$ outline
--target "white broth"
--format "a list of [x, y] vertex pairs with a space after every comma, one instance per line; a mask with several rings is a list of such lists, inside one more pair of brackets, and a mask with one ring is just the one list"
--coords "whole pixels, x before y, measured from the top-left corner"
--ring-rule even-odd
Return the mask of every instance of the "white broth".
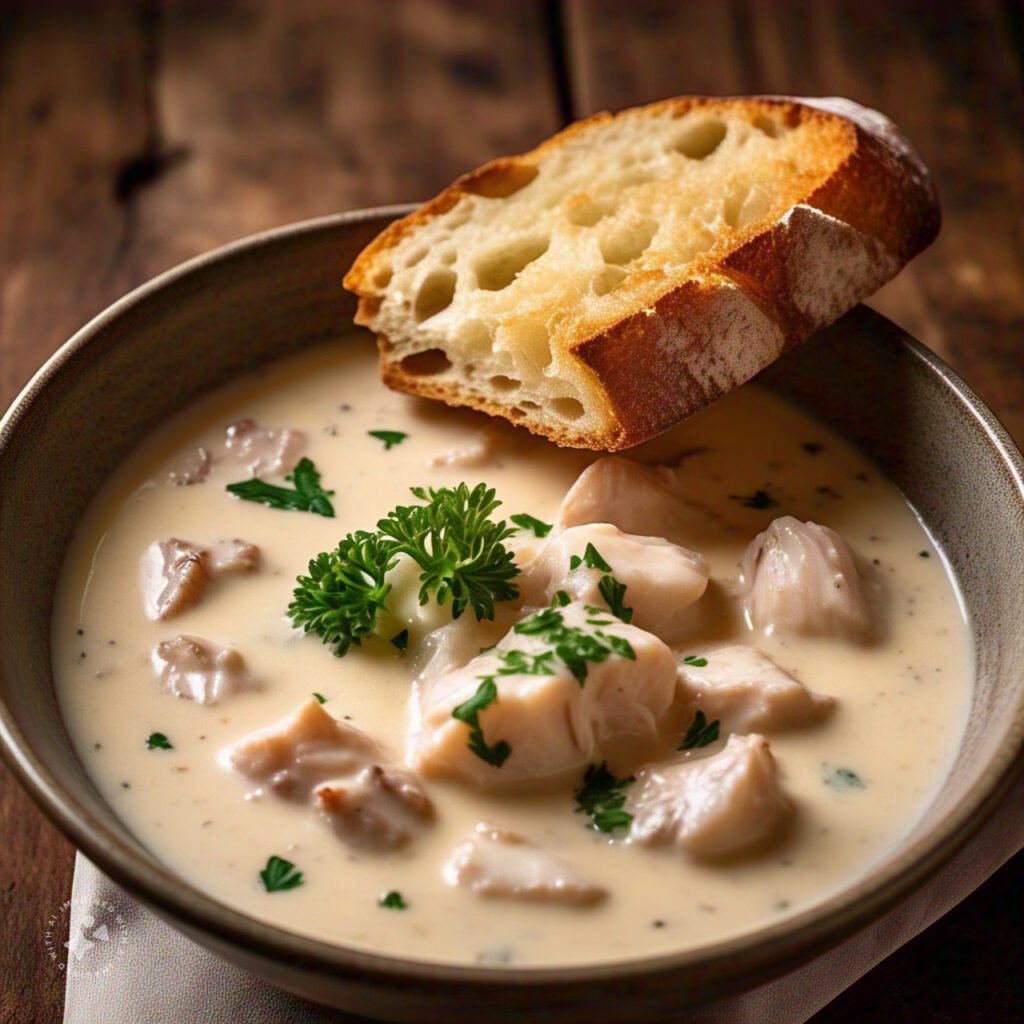
[[[62, 713], [76, 750], [100, 792], [140, 841], [181, 876], [222, 902], [296, 932], [357, 948], [433, 961], [546, 966], [626, 959], [689, 949], [785, 918], [863, 876], [918, 820], [951, 764], [964, 727], [971, 682], [971, 649], [961, 605], [943, 559], [901, 495], [861, 454], [815, 421], [757, 387], [742, 387], [629, 458], [679, 457], [688, 498], [708, 513], [686, 545], [709, 559], [712, 585], [693, 608], [692, 626], [678, 653], [724, 643], [755, 645], [812, 690], [836, 698], [836, 709], [820, 722], [766, 735], [795, 814], [776, 843], [742, 858], [698, 860], [672, 847], [648, 847], [595, 831], [575, 808], [572, 785], [531, 793], [481, 791], [457, 779], [425, 779], [437, 818], [401, 851], [378, 853], [349, 847], [305, 804], [262, 793], [225, 763], [225, 751], [246, 735], [285, 718], [315, 692], [325, 698], [324, 710], [371, 735], [399, 763], [403, 758], [411, 677], [408, 661], [386, 645], [353, 649], [340, 659], [316, 638], [294, 629], [285, 613], [297, 578], [313, 556], [411, 500], [409, 487], [488, 482], [503, 502], [497, 517], [525, 512], [549, 524], [577, 475], [596, 457], [507, 431], [485, 465], [445, 465], [436, 458], [473, 443], [485, 419], [392, 393], [380, 386], [372, 344], [358, 334], [274, 365], [197, 402], [143, 442], [103, 486], [76, 534], [64, 567], [53, 623], [53, 661]], [[731, 591], [745, 547], [773, 518], [784, 514], [830, 526], [848, 542], [884, 585], [884, 638], [866, 645], [841, 638], [762, 635], [749, 628]], [[333, 494], [336, 519], [238, 500], [224, 486], [247, 476], [229, 457], [215, 462], [206, 481], [182, 487], [168, 473], [198, 446], [222, 452], [225, 426], [243, 419], [304, 432], [308, 455]], [[452, 849], [484, 819], [511, 828], [568, 863], [609, 894], [592, 906], [569, 906], [487, 898], [445, 882], [441, 870]], [[140, 560], [152, 542], [173, 537], [205, 544], [240, 537], [261, 549], [260, 568], [212, 579], [200, 601], [165, 621], [147, 618], [139, 582]], [[181, 633], [236, 647], [253, 679], [249, 686], [205, 705], [164, 691], [151, 664], [151, 649]], [[297, 887], [268, 893], [259, 876], [272, 855], [291, 861], [304, 878]], [[398, 431], [408, 436], [389, 447], [368, 431]], [[379, 905], [388, 892], [400, 892], [405, 909]], [[165, 735], [171, 750], [146, 745], [154, 732]]]

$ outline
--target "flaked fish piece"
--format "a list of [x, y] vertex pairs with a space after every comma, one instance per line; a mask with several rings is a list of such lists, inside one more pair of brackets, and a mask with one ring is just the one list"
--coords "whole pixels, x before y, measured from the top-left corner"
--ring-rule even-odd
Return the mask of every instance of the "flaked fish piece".
[[285, 719], [242, 738], [226, 752], [227, 765], [259, 784], [261, 789], [286, 799], [311, 804], [344, 842], [358, 849], [380, 851], [396, 849], [408, 843], [418, 830], [434, 818], [433, 804], [416, 775], [402, 768], [386, 764], [384, 753], [370, 736], [330, 715], [314, 697], [309, 699]]
[[211, 704], [250, 685], [251, 680], [242, 655], [233, 647], [221, 645], [197, 636], [180, 635], [171, 640], [158, 643], [151, 652], [151, 662], [163, 689], [174, 696], [192, 700], [199, 704]]
[[429, 468], [444, 468], [448, 467], [473, 468], [491, 464], [496, 457], [511, 446], [515, 440], [508, 428], [494, 423], [488, 423], [466, 442], [428, 460], [427, 464]]
[[633, 817], [629, 834], [630, 841], [654, 845], [671, 845], [700, 858], [727, 857], [763, 843], [778, 831], [792, 809], [779, 784], [777, 768], [766, 738], [757, 734], [742, 736], [733, 734], [720, 752], [707, 756], [687, 754], [673, 762], [650, 765], [639, 772], [627, 798], [626, 809]]
[[[537, 615], [518, 624], [494, 648], [471, 659], [466, 665], [418, 682], [407, 744], [407, 761], [426, 775], [459, 778], [485, 788], [546, 784], [578, 776], [589, 763], [606, 759], [612, 750], [625, 747], [641, 760], [659, 740], [659, 723], [673, 701], [676, 685], [676, 658], [659, 638], [578, 602], [539, 613], [566, 631], [565, 652], [589, 650], [592, 657], [569, 666], [556, 652], [553, 636], [534, 631]], [[493, 684], [494, 698], [471, 717], [472, 701], [479, 702]]]
[[587, 553], [591, 548], [610, 569], [610, 575], [626, 588], [621, 600], [629, 610], [631, 624], [671, 642], [680, 635], [689, 606], [702, 596], [707, 586], [710, 568], [706, 557], [659, 537], [627, 534], [608, 522], [570, 527], [551, 537], [535, 559], [525, 566], [517, 583], [527, 603], [539, 606], [550, 603], [557, 591], [564, 590], [575, 600], [600, 607], [608, 607], [606, 578], [608, 570], [588, 564]]
[[211, 577], [228, 572], [252, 571], [258, 567], [260, 555], [259, 547], [238, 539], [222, 541], [210, 546], [176, 538], [154, 541], [143, 555], [140, 572], [145, 614], [153, 620], [163, 620], [175, 616], [200, 600]]
[[742, 560], [742, 592], [743, 606], [751, 627], [766, 633], [824, 635], [862, 641], [872, 639], [877, 630], [876, 615], [879, 596], [877, 585], [867, 579], [867, 572], [847, 542], [831, 528], [785, 516], [776, 519], [748, 545]]
[[519, 834], [493, 822], [479, 822], [470, 838], [457, 845], [443, 868], [443, 876], [448, 885], [464, 887], [481, 896], [560, 904], [580, 907], [593, 905], [607, 897], [607, 891], [587, 878], [575, 868], [549, 853]]
[[296, 465], [306, 448], [307, 440], [303, 432], [286, 428], [266, 428], [258, 426], [254, 420], [246, 418], [231, 424], [226, 428], [224, 444], [229, 456], [245, 465], [251, 475], [256, 476], [263, 474], [278, 475], [290, 472]]
[[678, 666], [681, 695], [692, 712], [701, 711], [708, 721], [720, 721], [720, 734], [781, 731], [819, 721], [835, 707], [836, 701], [833, 697], [811, 691], [798, 680], [778, 666], [770, 657], [755, 648], [742, 645], [729, 645], [688, 653]]
[[556, 532], [587, 523], [610, 523], [626, 534], [664, 538], [678, 544], [690, 544], [708, 532], [710, 521], [707, 511], [684, 498], [679, 470], [664, 466], [643, 465], [622, 457], [608, 456], [597, 460], [584, 470], [563, 499], [554, 523]]
[[324, 782], [313, 790], [313, 801], [339, 837], [351, 845], [370, 850], [391, 850], [406, 845], [422, 825], [434, 818], [433, 804], [414, 775], [402, 769], [373, 764], [364, 768], [353, 778]]
[[213, 462], [211, 454], [204, 446], [198, 446], [177, 459], [167, 473], [167, 478], [170, 482], [180, 486], [191, 486], [205, 481], [211, 470]]

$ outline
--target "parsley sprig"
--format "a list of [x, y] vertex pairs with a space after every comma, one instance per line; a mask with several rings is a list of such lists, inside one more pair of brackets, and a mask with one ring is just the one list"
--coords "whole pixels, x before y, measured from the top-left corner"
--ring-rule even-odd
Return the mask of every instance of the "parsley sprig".
[[[494, 490], [481, 483], [471, 490], [466, 483], [453, 488], [412, 488], [412, 492], [423, 504], [397, 507], [377, 524], [377, 532], [357, 531], [346, 536], [335, 550], [317, 555], [309, 564], [308, 575], [299, 577], [287, 612], [296, 626], [318, 635], [340, 657], [375, 631], [380, 611], [385, 608], [391, 585], [385, 578], [404, 553], [421, 567], [419, 601], [422, 606], [432, 599], [442, 607], [450, 601], [453, 618], [458, 618], [470, 607], [478, 620], [494, 619], [496, 602], [515, 599], [519, 592], [512, 581], [518, 572], [513, 555], [503, 544], [513, 531], [504, 521], [493, 522], [489, 516], [500, 506]], [[391, 640], [400, 650], [409, 638], [399, 635]]]
[[624, 809], [628, 789], [636, 779], [632, 777], [619, 779], [608, 770], [606, 762], [599, 765], [590, 765], [587, 769], [581, 786], [575, 791], [576, 813], [583, 813], [591, 817], [591, 827], [606, 833], [628, 828], [634, 817]]
[[321, 477], [312, 461], [303, 457], [296, 465], [292, 473], [285, 476], [285, 480], [294, 483], [294, 489], [269, 483], [257, 477], [249, 480], [228, 484], [226, 490], [241, 499], [267, 505], [272, 508], [310, 512], [329, 518], [334, 518], [335, 514], [330, 498], [335, 492], [325, 490], [320, 484]]

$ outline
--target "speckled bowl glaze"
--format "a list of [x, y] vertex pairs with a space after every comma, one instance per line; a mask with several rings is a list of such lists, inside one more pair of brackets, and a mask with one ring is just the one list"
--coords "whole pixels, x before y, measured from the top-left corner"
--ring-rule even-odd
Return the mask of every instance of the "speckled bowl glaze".
[[193, 398], [246, 370], [348, 329], [355, 302], [341, 290], [341, 274], [364, 244], [401, 210], [364, 211], [302, 224], [243, 241], [173, 270], [124, 298], [80, 331], [37, 374], [0, 424], [0, 738], [13, 770], [40, 807], [103, 871], [176, 927], [219, 955], [297, 994], [370, 1017], [400, 1021], [478, 1021], [483, 1010], [490, 1021], [630, 1021], [674, 1019], [792, 969], [835, 945], [914, 892], [971, 837], [1021, 771], [1024, 700], [1024, 472], [1021, 457], [989, 412], [949, 369], [890, 322], [860, 307], [763, 374], [763, 381], [858, 443], [908, 496], [950, 561], [962, 589], [975, 638], [977, 678], [970, 721], [955, 767], [926, 816], [895, 851], [860, 881], [796, 918], [688, 953], [591, 968], [509, 969], [443, 966], [359, 952], [297, 936], [247, 917], [176, 877], [139, 844], [97, 794], [73, 752], [58, 711], [50, 665], [50, 619], [57, 574], [76, 523], [103, 480], [140, 437]]

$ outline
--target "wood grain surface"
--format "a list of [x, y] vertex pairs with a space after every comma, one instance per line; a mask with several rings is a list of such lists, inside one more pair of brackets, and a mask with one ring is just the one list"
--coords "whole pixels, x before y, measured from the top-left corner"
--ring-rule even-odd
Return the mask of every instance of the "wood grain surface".
[[[911, 0], [776, 0], [515, 0], [179, 0], [122, 2], [0, 2], [0, 407], [5, 406], [45, 358], [81, 324], [132, 287], [188, 257], [249, 233], [337, 210], [425, 198], [462, 171], [498, 154], [530, 147], [572, 117], [684, 92], [842, 94], [885, 110], [906, 130], [936, 173], [944, 204], [945, 224], [939, 241], [872, 302], [942, 354], [989, 403], [1020, 443], [1024, 441], [1024, 126], [1020, 5], [1012, 0], [974, 0], [956, 6]], [[861, 981], [817, 1017], [818, 1024], [846, 1021], [1008, 1021], [1021, 1019], [1023, 963], [1015, 909], [1024, 873], [1019, 857], [964, 904]], [[61, 1019], [63, 980], [45, 955], [46, 919], [69, 894], [73, 852], [0, 768], [0, 1021], [49, 1022]]]

